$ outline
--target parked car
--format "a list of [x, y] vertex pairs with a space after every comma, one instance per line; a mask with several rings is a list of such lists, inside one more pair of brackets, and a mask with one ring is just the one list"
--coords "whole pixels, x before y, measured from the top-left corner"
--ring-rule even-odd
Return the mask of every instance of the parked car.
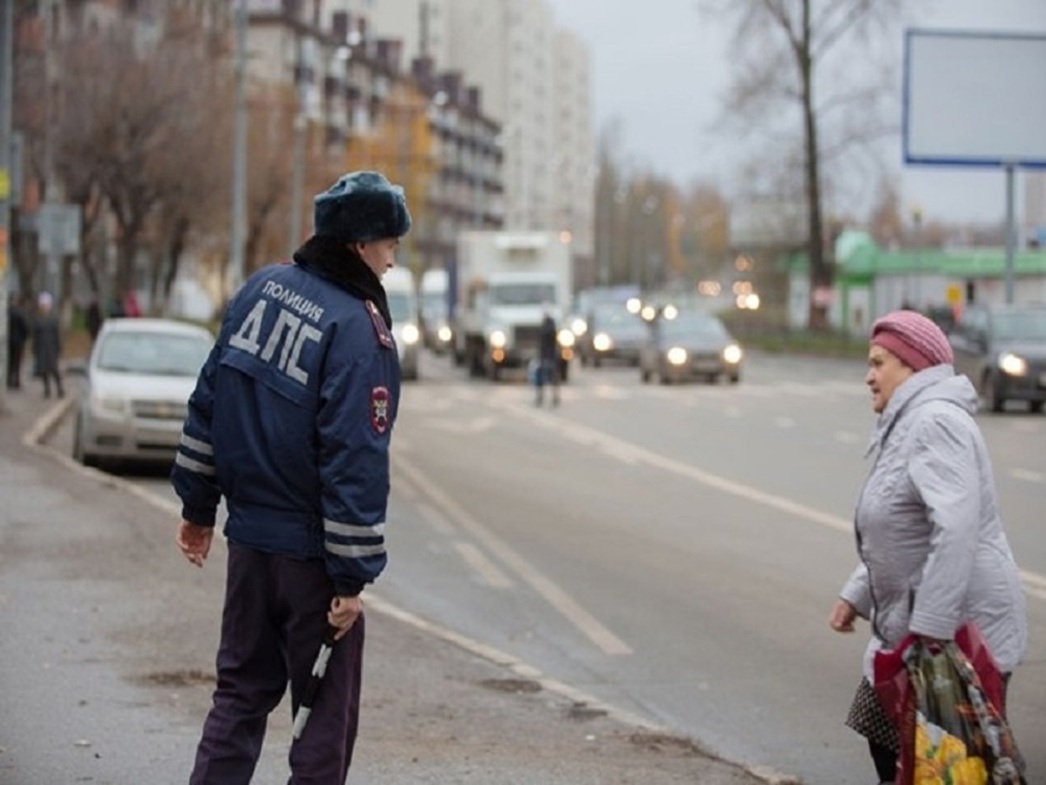
[[655, 376], [664, 384], [692, 379], [705, 379], [714, 384], [721, 376], [736, 384], [741, 379], [743, 350], [726, 328], [720, 319], [711, 314], [683, 311], [669, 319], [662, 315], [650, 322], [648, 339], [640, 353], [640, 373], [643, 382], [648, 382]]
[[594, 307], [587, 321], [587, 332], [580, 343], [580, 354], [583, 365], [591, 364], [597, 368], [605, 361], [618, 361], [638, 366], [640, 349], [647, 339], [648, 328], [645, 322], [636, 314], [629, 311], [624, 304], [614, 303], [606, 303]]
[[966, 307], [949, 337], [954, 351], [956, 370], [967, 375], [979, 392], [983, 408], [999, 413], [1011, 399], [1027, 401], [1032, 412], [1041, 412], [1046, 401], [1046, 304], [1038, 305], [970, 305]]
[[187, 411], [187, 404], [198, 375], [214, 343], [213, 335], [206, 328], [174, 320], [142, 318], [110, 318], [103, 323], [85, 367], [70, 369], [73, 373], [83, 375], [74, 427], [74, 458], [87, 466], [113, 462], [166, 462], [174, 459]]

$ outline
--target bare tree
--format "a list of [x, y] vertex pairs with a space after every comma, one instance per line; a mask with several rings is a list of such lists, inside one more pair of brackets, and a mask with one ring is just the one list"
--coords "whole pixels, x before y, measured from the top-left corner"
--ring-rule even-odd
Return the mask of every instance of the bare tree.
[[169, 36], [143, 46], [131, 20], [104, 31], [67, 42], [63, 54], [63, 74], [54, 146], [55, 168], [77, 193], [91, 195], [96, 190], [104, 199], [117, 225], [117, 260], [114, 295], [119, 298], [138, 287], [136, 261], [155, 211], [162, 206], [171, 208], [183, 233], [193, 217], [177, 206], [195, 205], [197, 215], [209, 208], [206, 197], [214, 188], [213, 132], [221, 123], [213, 93], [213, 66], [206, 51], [190, 36]]
[[834, 272], [824, 211], [827, 168], [839, 173], [844, 155], [857, 149], [868, 150], [893, 127], [881, 120], [876, 105], [889, 92], [890, 70], [880, 66], [882, 43], [900, 16], [900, 0], [699, 0], [699, 10], [731, 19], [734, 33], [730, 51], [735, 70], [724, 113], [731, 124], [759, 135], [766, 149], [767, 137], [774, 138], [773, 165], [757, 167], [764, 187], [787, 201], [798, 192], [806, 206], [806, 249], [810, 263], [809, 326], [814, 330], [827, 328], [827, 302], [820, 296], [833, 285]]

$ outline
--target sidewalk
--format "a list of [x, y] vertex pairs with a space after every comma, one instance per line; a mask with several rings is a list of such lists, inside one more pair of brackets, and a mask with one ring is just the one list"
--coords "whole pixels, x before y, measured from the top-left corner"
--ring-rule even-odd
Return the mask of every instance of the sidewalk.
[[[173, 544], [178, 508], [121, 480], [80, 466], [46, 447], [47, 434], [73, 406], [71, 399], [45, 401], [34, 385], [7, 394], [0, 420], [0, 689], [0, 785], [51, 785], [80, 782], [100, 785], [185, 783], [210, 696], [224, 574], [224, 548], [219, 545], [202, 571], [187, 566]], [[710, 758], [694, 744], [596, 701], [500, 652], [439, 628], [381, 600], [380, 582], [364, 596], [369, 611], [361, 729], [349, 784], [402, 785], [425, 783], [496, 785], [676, 784], [741, 785], [795, 781]], [[273, 714], [255, 785], [286, 783], [290, 712], [287, 702]]]

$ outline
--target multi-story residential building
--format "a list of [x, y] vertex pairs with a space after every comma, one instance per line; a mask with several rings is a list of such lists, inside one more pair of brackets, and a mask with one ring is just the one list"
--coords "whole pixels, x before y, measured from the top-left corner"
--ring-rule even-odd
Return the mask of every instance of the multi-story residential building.
[[341, 0], [346, 5], [369, 17], [377, 34], [401, 39], [405, 53], [428, 54], [439, 68], [451, 69], [479, 86], [486, 109], [503, 126], [500, 141], [504, 154], [504, 210], [506, 227], [513, 229], [551, 229], [571, 232], [575, 257], [579, 269], [591, 264], [594, 244], [594, 153], [590, 57], [587, 47], [576, 35], [558, 28], [548, 0]]
[[[415, 57], [408, 65], [403, 54], [420, 49], [410, 47], [394, 34], [384, 34], [365, 13], [372, 4], [340, 0], [251, 0], [250, 34], [251, 70], [256, 86], [296, 86], [302, 115], [297, 126], [311, 128], [304, 143], [338, 155], [341, 169], [378, 168], [406, 187], [416, 226], [407, 239], [408, 263], [417, 270], [445, 266], [459, 228], [483, 226], [494, 229], [501, 226], [501, 152], [496, 143], [501, 127], [482, 112], [479, 91], [465, 83], [460, 74], [438, 72], [431, 57]], [[299, 155], [297, 169], [313, 157]]]
[[402, 42], [404, 62], [411, 62], [419, 58], [430, 58], [438, 69], [451, 67], [451, 59], [449, 55], [449, 26], [448, 0], [330, 0], [331, 13], [347, 13], [354, 17], [366, 19], [377, 35], [394, 37]]

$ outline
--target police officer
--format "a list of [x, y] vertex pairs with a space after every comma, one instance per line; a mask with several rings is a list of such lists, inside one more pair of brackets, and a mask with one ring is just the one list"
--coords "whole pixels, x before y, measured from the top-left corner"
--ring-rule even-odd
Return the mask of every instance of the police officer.
[[364, 625], [360, 592], [381, 573], [386, 563], [384, 529], [389, 487], [389, 443], [399, 401], [400, 372], [381, 275], [394, 264], [397, 245], [412, 225], [403, 190], [376, 172], [353, 172], [314, 199], [315, 234], [294, 255], [292, 263], [266, 267], [251, 276], [228, 304], [214, 349], [198, 377], [172, 473], [172, 483], [184, 505], [176, 542], [189, 562], [202, 567], [212, 541], [219, 497], [226, 500], [227, 578], [213, 705], [205, 722], [190, 783], [249, 783], [262, 746], [267, 716], [277, 706], [290, 680], [293, 711], [297, 710], [327, 626], [337, 627], [337, 639], [307, 726], [289, 753], [293, 782], [344, 784], [357, 732]]

